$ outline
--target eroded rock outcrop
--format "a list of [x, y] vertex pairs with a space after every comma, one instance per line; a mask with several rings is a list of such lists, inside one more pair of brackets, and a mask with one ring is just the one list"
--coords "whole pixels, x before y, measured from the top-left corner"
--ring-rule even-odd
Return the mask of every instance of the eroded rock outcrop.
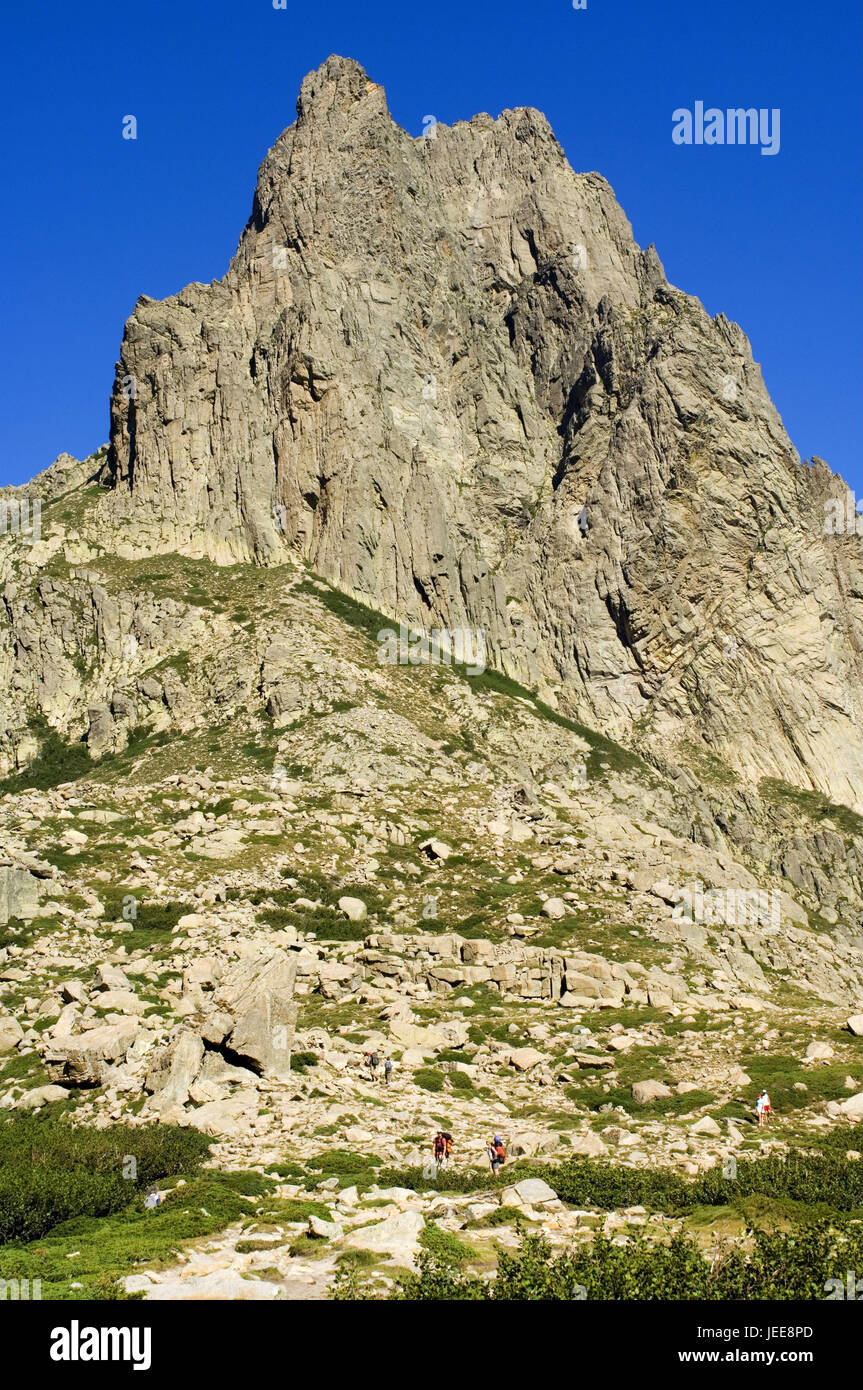
[[352, 60], [332, 58], [303, 82], [296, 122], [277, 141], [261, 166], [251, 218], [225, 278], [161, 302], [142, 297], [127, 325], [113, 401], [110, 472], [116, 488], [102, 507], [122, 549], [175, 549], [225, 560], [276, 559], [291, 547], [328, 578], [390, 613], [427, 626], [482, 629], [491, 662], [615, 734], [665, 747], [694, 732], [746, 778], [776, 774], [847, 804], [863, 806], [860, 538], [824, 534], [824, 500], [846, 490], [824, 465], [802, 466], [781, 425], [741, 329], [669, 285], [654, 250], [640, 251], [606, 181], [572, 171], [542, 114], [527, 108], [484, 116], [414, 139], [392, 122], [382, 89]]

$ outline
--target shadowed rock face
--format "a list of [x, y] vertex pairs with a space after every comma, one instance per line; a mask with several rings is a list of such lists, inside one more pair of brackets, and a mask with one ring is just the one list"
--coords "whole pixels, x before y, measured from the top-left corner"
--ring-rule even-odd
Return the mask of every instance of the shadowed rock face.
[[800, 465], [739, 328], [668, 285], [654, 250], [640, 251], [606, 181], [571, 170], [543, 115], [527, 109], [484, 115], [414, 140], [392, 122], [382, 90], [352, 61], [333, 57], [302, 83], [297, 122], [280, 137], [261, 165], [251, 218], [223, 281], [192, 285], [166, 302], [141, 298], [126, 327], [112, 407], [110, 520], [125, 551], [179, 550], [216, 559], [274, 562], [290, 547], [324, 576], [388, 613], [430, 627], [483, 629], [491, 663], [588, 721], [668, 755], [683, 738], [712, 751], [746, 777], [776, 775], [863, 807], [860, 675], [863, 579], [857, 537], [824, 536], [824, 499], [846, 491], [824, 465]]

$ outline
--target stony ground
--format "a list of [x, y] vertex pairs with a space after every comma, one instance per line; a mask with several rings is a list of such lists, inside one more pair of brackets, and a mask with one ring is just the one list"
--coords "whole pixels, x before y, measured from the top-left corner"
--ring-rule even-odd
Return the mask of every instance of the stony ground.
[[[10, 772], [0, 804], [2, 917], [0, 960], [0, 1106], [14, 1112], [62, 1102], [75, 1122], [195, 1125], [214, 1139], [211, 1164], [227, 1170], [285, 1171], [266, 1210], [178, 1254], [176, 1263], [130, 1276], [150, 1297], [326, 1297], [341, 1251], [358, 1249], [384, 1282], [413, 1260], [427, 1225], [468, 1240], [476, 1268], [488, 1269], [517, 1228], [488, 1218], [502, 1204], [560, 1243], [647, 1222], [641, 1209], [599, 1215], [567, 1209], [539, 1179], [489, 1181], [487, 1191], [448, 1195], [430, 1167], [425, 1191], [324, 1177], [311, 1194], [299, 1171], [322, 1154], [355, 1154], [393, 1169], [428, 1164], [433, 1135], [442, 1124], [454, 1134], [456, 1170], [483, 1165], [489, 1135], [503, 1134], [511, 1160], [580, 1154], [693, 1175], [732, 1156], [793, 1148], [863, 1116], [863, 952], [849, 884], [838, 909], [813, 893], [803, 853], [816, 835], [854, 851], [842, 808], [823, 811], [815, 828], [797, 808], [795, 862], [774, 802], [746, 790], [753, 832], [742, 845], [716, 811], [729, 784], [703, 757], [688, 769], [659, 767], [559, 716], [511, 683], [438, 665], [379, 665], [374, 630], [384, 622], [295, 566], [231, 572], [169, 556], [143, 566], [95, 556], [85, 575], [73, 566], [61, 582], [116, 596], [118, 612], [154, 612], [174, 590], [172, 626], [132, 648], [118, 628], [106, 704], [92, 708], [89, 741], [71, 765], [49, 740], [27, 773]], [[705, 891], [775, 893], [736, 923], [680, 914], [686, 891], [699, 883]], [[768, 1130], [754, 1128], [754, 1094], [768, 1085], [776, 1114]], [[368, 1076], [365, 1053], [394, 1061], [390, 1086]], [[309, 1216], [290, 1203], [321, 1203]]]

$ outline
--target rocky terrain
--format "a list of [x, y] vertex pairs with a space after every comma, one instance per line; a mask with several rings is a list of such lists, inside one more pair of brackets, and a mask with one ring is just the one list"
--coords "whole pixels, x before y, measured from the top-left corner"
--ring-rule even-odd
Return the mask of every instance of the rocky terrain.
[[[152, 1297], [327, 1298], [346, 1251], [360, 1252], [381, 1289], [413, 1264], [428, 1232], [469, 1239], [475, 1268], [488, 1271], [526, 1222], [559, 1246], [646, 1225], [660, 1235], [681, 1221], [636, 1205], [602, 1212], [565, 1203], [534, 1167], [575, 1156], [692, 1177], [733, 1159], [816, 1148], [824, 1136], [852, 1130], [863, 1118], [863, 741], [860, 736], [860, 538], [824, 535], [824, 501], [846, 491], [825, 465], [796, 458], [739, 329], [667, 284], [655, 251], [640, 251], [605, 181], [570, 169], [542, 115], [521, 109], [413, 139], [390, 121], [383, 93], [354, 62], [332, 58], [303, 84], [297, 119], [262, 163], [252, 216], [224, 280], [135, 306], [118, 363], [110, 446], [82, 463], [64, 456], [28, 489], [43, 502], [39, 536], [0, 536], [0, 1106], [7, 1118], [42, 1110], [81, 1125], [192, 1126], [212, 1139], [212, 1169], [272, 1175], [271, 1202], [123, 1278], [125, 1288]], [[383, 661], [380, 632], [399, 623], [484, 633], [489, 667]], [[531, 1166], [459, 1193], [429, 1164], [433, 1134], [443, 1125], [455, 1135], [454, 1174], [482, 1165], [493, 1132]], [[754, 1128], [754, 1095], [769, 1087], [772, 1125]], [[369, 1051], [395, 1063], [388, 1086], [364, 1064]], [[421, 1168], [415, 1188], [385, 1177]]]

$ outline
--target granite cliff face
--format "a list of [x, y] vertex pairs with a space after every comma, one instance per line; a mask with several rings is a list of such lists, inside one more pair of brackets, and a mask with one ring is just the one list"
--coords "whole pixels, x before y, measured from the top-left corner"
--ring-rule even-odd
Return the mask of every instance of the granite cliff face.
[[128, 550], [173, 549], [217, 559], [273, 562], [290, 547], [330, 580], [392, 614], [424, 625], [483, 629], [493, 663], [621, 737], [668, 748], [682, 735], [694, 738], [746, 775], [776, 774], [859, 806], [863, 797], [863, 742], [860, 735], [861, 566], [855, 545], [823, 534], [823, 488], [837, 484], [798, 462], [740, 328], [668, 285], [656, 253], [639, 249], [607, 183], [597, 174], [574, 174], [543, 116], [525, 108], [412, 137], [393, 124], [382, 91], [355, 62], [333, 57], [302, 83], [297, 122], [278, 139], [260, 169], [252, 216], [225, 278], [161, 302], [142, 297], [126, 327], [112, 408], [113, 523]]

